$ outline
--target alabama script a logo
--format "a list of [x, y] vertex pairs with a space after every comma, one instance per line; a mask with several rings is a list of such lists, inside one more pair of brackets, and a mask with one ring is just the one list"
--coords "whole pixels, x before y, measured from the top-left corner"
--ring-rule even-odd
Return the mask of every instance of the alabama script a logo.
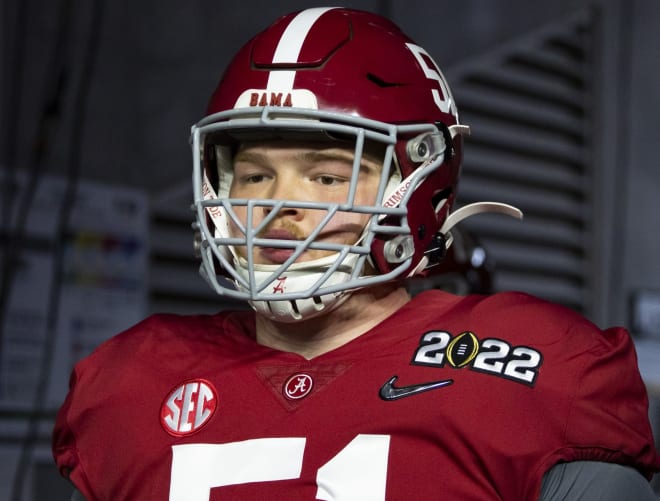
[[285, 282], [287, 278], [286, 276], [282, 277], [276, 278], [277, 282], [273, 287], [272, 293], [275, 294], [279, 293], [284, 295], [285, 291]]

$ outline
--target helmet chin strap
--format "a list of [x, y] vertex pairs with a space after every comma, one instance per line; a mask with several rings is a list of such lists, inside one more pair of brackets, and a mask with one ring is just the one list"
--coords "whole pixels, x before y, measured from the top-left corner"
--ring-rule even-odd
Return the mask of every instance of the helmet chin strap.
[[475, 215], [489, 212], [503, 214], [520, 220], [524, 217], [522, 211], [516, 207], [505, 203], [484, 201], [482, 202], [476, 202], [462, 207], [451, 213], [446, 219], [439, 231], [441, 234], [445, 235], [446, 244], [446, 249], [449, 248], [453, 240], [451, 236], [450, 230], [460, 222], [467, 218]]
[[[438, 233], [444, 237], [445, 253], [453, 242], [453, 237], [450, 230], [459, 223], [469, 217], [484, 213], [497, 213], [505, 215], [521, 220], [524, 217], [522, 211], [516, 207], [505, 203], [484, 201], [482, 202], [476, 202], [462, 207], [451, 213], [445, 220]], [[428, 266], [429, 260], [425, 255], [417, 265], [408, 275], [409, 278], [421, 272]]]
[[[283, 322], [294, 322], [315, 317], [333, 310], [349, 298], [353, 291], [342, 291], [330, 294], [324, 294], [308, 298], [293, 300], [251, 300], [250, 305], [258, 312], [274, 321]], [[523, 214], [518, 208], [508, 204], [495, 202], [477, 202], [457, 209], [447, 217], [439, 232], [445, 236], [445, 249], [449, 248], [453, 240], [450, 231], [455, 225], [467, 218], [482, 213], [499, 213], [522, 220]], [[327, 257], [307, 262], [293, 264], [283, 275], [295, 283], [298, 290], [311, 287], [322, 277], [326, 269], [336, 258], [336, 254]], [[341, 265], [326, 281], [324, 285], [333, 285], [349, 278], [357, 256], [353, 255], [345, 258]], [[277, 265], [254, 265], [254, 274], [257, 282], [261, 283], [271, 276]], [[247, 262], [242, 258], [238, 258], [236, 270], [248, 278]], [[427, 266], [428, 258], [424, 257], [409, 276], [413, 275]]]

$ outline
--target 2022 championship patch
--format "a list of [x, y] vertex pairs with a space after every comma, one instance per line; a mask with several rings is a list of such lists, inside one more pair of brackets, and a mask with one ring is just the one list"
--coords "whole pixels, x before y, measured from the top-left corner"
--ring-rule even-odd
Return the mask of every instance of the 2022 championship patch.
[[513, 346], [508, 342], [501, 339], [493, 338], [479, 339], [476, 334], [470, 331], [464, 331], [455, 336], [446, 331], [434, 330], [425, 333], [422, 337], [413, 357], [412, 364], [436, 367], [440, 368], [447, 366], [457, 369], [466, 369], [496, 376], [534, 387], [543, 359], [542, 354], [536, 349], [526, 346]]

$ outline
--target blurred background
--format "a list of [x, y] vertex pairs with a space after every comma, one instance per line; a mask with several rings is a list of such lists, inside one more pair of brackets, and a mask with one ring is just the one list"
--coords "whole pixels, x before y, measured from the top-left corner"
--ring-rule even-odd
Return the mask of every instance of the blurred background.
[[[285, 12], [323, 4], [301, 1], [239, 0], [2, 0], [0, 18], [0, 340], [0, 500], [68, 500], [71, 491], [53, 467], [48, 440], [56, 410], [64, 397], [72, 364], [105, 339], [155, 311], [210, 312], [233, 306], [216, 298], [199, 277], [192, 249], [191, 162], [188, 141], [189, 127], [203, 116], [206, 102], [230, 58], [245, 41]], [[660, 176], [660, 3], [656, 0], [468, 0], [344, 1], [343, 5], [388, 15], [433, 56], [450, 83], [464, 123], [470, 124], [458, 205], [480, 200], [505, 201], [525, 211], [524, 222], [482, 215], [465, 223], [442, 278], [415, 287], [444, 287], [459, 293], [519, 289], [559, 302], [586, 315], [600, 326], [625, 325], [635, 338], [641, 371], [650, 393], [650, 415], [658, 437], [660, 425]]]

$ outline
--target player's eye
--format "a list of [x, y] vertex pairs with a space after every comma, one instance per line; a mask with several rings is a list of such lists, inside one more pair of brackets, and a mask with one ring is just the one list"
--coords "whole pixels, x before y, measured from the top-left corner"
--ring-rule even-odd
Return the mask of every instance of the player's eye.
[[246, 163], [241, 162], [236, 165], [234, 169], [235, 180], [241, 185], [246, 185], [263, 183], [269, 178], [271, 173], [264, 169], [263, 168]]
[[336, 176], [327, 175], [317, 176], [317, 182], [325, 186], [333, 186], [341, 184], [345, 182], [346, 182], [346, 180], [342, 178], [340, 178]]
[[242, 178], [242, 182], [246, 184], [256, 184], [264, 181], [266, 176], [262, 174], [252, 174], [254, 175], [245, 176]]

